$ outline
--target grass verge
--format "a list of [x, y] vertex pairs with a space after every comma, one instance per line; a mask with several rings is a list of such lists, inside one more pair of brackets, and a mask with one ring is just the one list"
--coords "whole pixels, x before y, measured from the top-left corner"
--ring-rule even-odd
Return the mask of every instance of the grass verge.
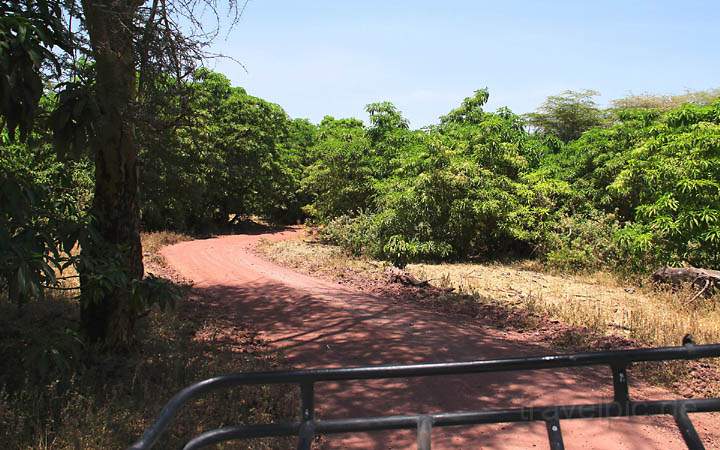
[[521, 262], [513, 265], [493, 264], [417, 264], [408, 266], [408, 270], [419, 278], [431, 280], [431, 283], [484, 297], [495, 298], [508, 305], [542, 313], [572, 326], [585, 327], [594, 332], [609, 335], [616, 335], [657, 346], [679, 345], [684, 335], [688, 333], [692, 334], [698, 342], [720, 342], [720, 298], [701, 299], [690, 305], [685, 304], [686, 300], [692, 297], [691, 292], [682, 289], [678, 291], [661, 290], [651, 286], [627, 286], [605, 273], [581, 276], [575, 275], [558, 276], [526, 269]]
[[[126, 448], [153, 420], [167, 400], [185, 386], [202, 379], [225, 373], [282, 368], [282, 361], [249, 331], [241, 326], [242, 318], [231, 316], [225, 311], [213, 311], [203, 298], [186, 288], [185, 294], [172, 312], [153, 312], [140, 325], [138, 347], [128, 355], [104, 354], [86, 346], [78, 335], [78, 306], [71, 291], [50, 292], [45, 301], [28, 304], [23, 310], [0, 300], [0, 357], [4, 363], [0, 372], [0, 440], [4, 448], [73, 449]], [[291, 417], [295, 408], [292, 392], [279, 386], [242, 388], [210, 395], [188, 406], [156, 448], [180, 448], [188, 438], [202, 431], [226, 425]], [[169, 274], [157, 250], [164, 245], [184, 240], [185, 236], [167, 233], [153, 233], [143, 236], [146, 266], [155, 274]], [[284, 448], [289, 444], [278, 440], [265, 440], [227, 448]]]

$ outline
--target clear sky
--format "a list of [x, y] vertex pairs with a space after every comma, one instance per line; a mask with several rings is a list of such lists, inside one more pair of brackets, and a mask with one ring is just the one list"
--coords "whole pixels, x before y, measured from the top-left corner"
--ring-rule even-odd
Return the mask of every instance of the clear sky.
[[368, 102], [391, 100], [416, 128], [434, 122], [477, 88], [490, 88], [490, 110], [504, 105], [519, 113], [532, 111], [548, 96], [564, 90], [589, 88], [601, 91], [600, 103], [632, 93], [671, 93], [720, 87], [720, 0], [565, 0], [557, 1], [503, 0], [499, 1], [439, 0], [332, 0], [250, 0], [240, 22], [224, 40], [224, 35], [217, 39], [214, 49], [241, 61], [248, 71], [228, 60], [209, 63], [250, 93], [280, 104], [292, 116], [319, 121], [325, 115], [366, 118], [364, 107]]

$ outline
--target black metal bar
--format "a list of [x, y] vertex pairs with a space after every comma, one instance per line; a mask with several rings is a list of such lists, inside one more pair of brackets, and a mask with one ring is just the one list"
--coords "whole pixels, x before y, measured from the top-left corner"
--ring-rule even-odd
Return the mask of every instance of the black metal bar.
[[129, 448], [135, 450], [151, 448], [167, 428], [181, 407], [193, 398], [214, 390], [241, 385], [290, 383], [297, 384], [327, 381], [396, 378], [522, 370], [533, 370], [596, 365], [626, 366], [632, 362], [671, 360], [687, 360], [711, 357], [720, 357], [720, 343], [711, 345], [691, 345], [687, 346], [586, 353], [492, 360], [486, 360], [452, 363], [435, 363], [427, 364], [378, 366], [332, 369], [321, 369], [297, 371], [245, 373], [218, 377], [202, 381], [186, 388], [174, 396], [163, 409], [155, 423], [149, 427], [140, 439]]
[[271, 437], [294, 436], [299, 434], [301, 423], [296, 422], [292, 423], [281, 423], [245, 426], [234, 426], [226, 427], [205, 432], [197, 436], [188, 442], [183, 448], [183, 450], [195, 450], [212, 445], [232, 440], [242, 439]]
[[314, 383], [310, 382], [305, 382], [300, 385], [301, 397], [301, 414], [302, 424], [300, 428], [297, 450], [310, 450], [315, 433], [314, 412]]
[[705, 447], [700, 438], [688, 415], [684, 405], [677, 408], [673, 415], [677, 425], [689, 450], [705, 450]]
[[300, 385], [301, 391], [301, 417], [303, 421], [314, 420], [314, 383], [310, 382], [311, 383], [304, 383]]
[[554, 417], [546, 421], [546, 425], [550, 447], [551, 450], [564, 450], [564, 444], [561, 430], [560, 425], [560, 421], [556, 418], [558, 417]]
[[622, 366], [613, 365], [612, 368], [613, 379], [614, 395], [614, 401], [624, 405], [630, 401], [629, 394], [629, 387], [626, 366], [622, 365]]
[[[712, 399], [694, 399], [632, 402], [626, 412], [615, 403], [551, 406], [470, 412], [458, 412], [423, 415], [408, 415], [322, 420], [315, 421], [315, 434], [336, 434], [385, 430], [418, 429], [421, 418], [430, 418], [433, 427], [437, 427], [505, 423], [563, 420], [609, 418], [627, 416], [643, 416], [673, 414], [680, 410], [698, 412], [711, 412], [720, 411], [720, 398]], [[302, 422], [274, 424], [273, 426], [263, 425], [228, 427], [204, 433], [190, 442], [205, 445], [236, 439], [298, 435]], [[188, 443], [187, 450], [201, 448], [197, 444], [191, 447]]]
[[304, 421], [301, 426], [299, 432], [299, 437], [298, 441], [297, 450], [310, 450], [312, 442], [314, 438], [315, 434], [315, 422], [311, 420], [309, 421]]
[[433, 422], [431, 416], [424, 415], [417, 418], [417, 450], [431, 450], [431, 438]]
[[432, 363], [405, 365], [384, 365], [348, 368], [314, 369], [294, 371], [257, 372], [228, 375], [210, 379], [201, 383], [213, 383], [221, 387], [249, 384], [274, 384], [331, 381], [413, 377], [424, 376], [465, 374], [522, 370], [536, 370], [569, 367], [601, 365], [626, 365], [632, 362], [642, 362], [668, 360], [689, 360], [720, 356], [720, 343], [710, 345], [686, 346], [583, 353], [473, 361], [449, 363]]
[[626, 366], [624, 365], [613, 365], [611, 366], [613, 378], [614, 400], [621, 408], [626, 409], [629, 407], [630, 400], [629, 395], [629, 387]]

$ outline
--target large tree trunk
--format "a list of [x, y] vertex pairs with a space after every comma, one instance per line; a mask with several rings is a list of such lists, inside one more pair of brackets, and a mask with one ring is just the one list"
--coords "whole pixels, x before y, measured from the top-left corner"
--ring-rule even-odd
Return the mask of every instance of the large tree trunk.
[[[131, 292], [132, 281], [143, 277], [142, 253], [139, 232], [137, 150], [132, 109], [136, 96], [136, 75], [133, 50], [132, 18], [142, 2], [135, 0], [82, 0], [90, 40], [96, 63], [96, 95], [101, 114], [96, 125], [96, 135], [92, 144], [95, 157], [95, 190], [92, 210], [97, 238], [91, 238], [82, 250], [84, 263], [81, 267], [82, 304], [81, 309], [82, 326], [89, 341], [100, 342], [115, 348], [127, 346], [133, 339], [136, 312], [133, 306]], [[113, 277], [110, 283], [98, 283], [98, 276], [109, 274]]]

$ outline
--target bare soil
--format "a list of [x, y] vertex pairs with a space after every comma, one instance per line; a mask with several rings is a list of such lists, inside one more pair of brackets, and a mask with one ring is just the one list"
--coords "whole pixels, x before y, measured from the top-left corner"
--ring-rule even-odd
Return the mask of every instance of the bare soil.
[[[207, 300], [203, 306], [228, 312], [228, 317], [243, 329], [251, 327], [264, 342], [281, 351], [289, 363], [298, 368], [352, 366], [371, 364], [411, 363], [453, 361], [546, 354], [553, 352], [540, 329], [529, 333], [488, 311], [472, 316], [429, 308], [407, 297], [402, 289], [378, 285], [365, 287], [356, 283], [343, 284], [302, 274], [268, 261], [255, 254], [254, 248], [261, 239], [276, 240], [298, 238], [303, 233], [298, 228], [278, 232], [228, 236], [179, 243], [166, 248], [162, 252], [169, 265], [195, 284], [193, 289]], [[612, 383], [608, 368], [583, 368], [554, 371], [529, 371], [398, 380], [328, 383], [317, 386], [316, 400], [319, 418], [333, 418], [488, 409], [555, 403], [580, 404], [612, 400]], [[566, 448], [611, 449], [686, 448], [672, 420], [667, 417], [565, 421], [562, 425]], [[530, 424], [490, 425], [433, 430], [433, 449], [509, 449], [548, 448], [545, 428], [542, 423]], [[328, 437], [322, 440], [321, 448], [405, 449], [415, 447], [414, 432], [383, 432]], [[720, 448], [720, 420], [713, 415], [694, 415], [693, 419], [708, 448]], [[636, 399], [662, 399], [676, 397], [669, 391], [631, 380], [631, 396]]]

